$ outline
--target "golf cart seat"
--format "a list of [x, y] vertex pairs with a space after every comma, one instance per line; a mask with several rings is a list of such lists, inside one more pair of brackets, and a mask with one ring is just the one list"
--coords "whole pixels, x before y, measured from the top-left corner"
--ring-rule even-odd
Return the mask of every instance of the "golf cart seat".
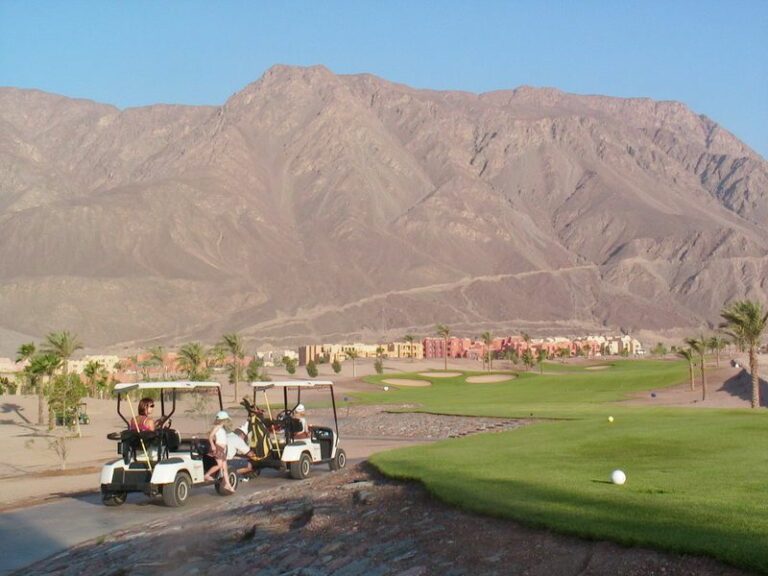
[[321, 456], [323, 459], [327, 459], [331, 458], [333, 443], [333, 431], [330, 427], [310, 426], [311, 436], [311, 441], [320, 444], [321, 452]]

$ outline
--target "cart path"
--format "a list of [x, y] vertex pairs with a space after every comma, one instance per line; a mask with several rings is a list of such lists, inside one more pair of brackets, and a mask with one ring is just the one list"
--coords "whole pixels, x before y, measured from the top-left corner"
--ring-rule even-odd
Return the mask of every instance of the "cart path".
[[[235, 495], [226, 498], [216, 495], [212, 486], [194, 488], [189, 502], [185, 507], [173, 509], [164, 506], [160, 499], [150, 500], [142, 494], [130, 494], [126, 503], [122, 507], [113, 508], [102, 506], [99, 492], [78, 493], [64, 496], [52, 502], [29, 506], [0, 514], [0, 576], [4, 576], [40, 560], [62, 552], [75, 545], [124, 529], [144, 524], [149, 525], [174, 517], [180, 520], [207, 507], [220, 507], [224, 502], [230, 504], [259, 492], [279, 487], [292, 480], [274, 470], [265, 470], [258, 479], [242, 484]], [[422, 443], [410, 440], [346, 438], [343, 443], [350, 466], [377, 452]], [[312, 475], [330, 474], [326, 465], [313, 466]], [[98, 486], [98, 473], [94, 473], [94, 487]]]

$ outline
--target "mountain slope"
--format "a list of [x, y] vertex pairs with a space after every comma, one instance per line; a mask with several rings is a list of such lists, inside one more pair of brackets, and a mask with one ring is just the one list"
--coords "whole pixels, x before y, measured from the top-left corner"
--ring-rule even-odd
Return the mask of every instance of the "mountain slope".
[[323, 68], [276, 67], [218, 107], [158, 106], [128, 110], [31, 91], [0, 88], [0, 328], [35, 335], [66, 326], [92, 345], [216, 338], [224, 331], [239, 330], [256, 341], [289, 342], [430, 333], [438, 321], [472, 333], [481, 329], [571, 332], [617, 328], [668, 332], [716, 322], [721, 305], [735, 297], [765, 298], [768, 287], [768, 163], [719, 126], [678, 103], [572, 95], [549, 89], [522, 88], [479, 95], [415, 90], [367, 75], [338, 76]]

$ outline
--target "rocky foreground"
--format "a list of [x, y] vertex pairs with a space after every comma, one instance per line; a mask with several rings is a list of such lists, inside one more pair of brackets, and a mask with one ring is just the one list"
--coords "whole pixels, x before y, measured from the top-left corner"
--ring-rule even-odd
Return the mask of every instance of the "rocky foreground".
[[[748, 574], [708, 559], [669, 554], [568, 537], [506, 521], [464, 513], [436, 501], [418, 484], [392, 481], [381, 476], [365, 462], [333, 474], [318, 475], [304, 481], [287, 481], [278, 489], [256, 493], [245, 499], [222, 499], [205, 508], [179, 514], [87, 543], [17, 572], [26, 575], [95, 576], [229, 574], [320, 576], [400, 576], [489, 574], [493, 575], [521, 574], [535, 576], [618, 575], [649, 575], [734, 576]], [[442, 437], [513, 428], [522, 423], [509, 420], [479, 419], [416, 414], [394, 415], [366, 407], [364, 417], [346, 420], [345, 433], [417, 438], [425, 430]]]

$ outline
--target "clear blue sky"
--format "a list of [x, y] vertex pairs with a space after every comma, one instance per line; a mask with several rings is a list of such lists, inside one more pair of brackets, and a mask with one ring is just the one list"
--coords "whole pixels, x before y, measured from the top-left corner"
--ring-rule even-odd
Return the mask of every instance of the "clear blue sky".
[[337, 73], [369, 73], [416, 87], [481, 92], [527, 85], [556, 87], [570, 92], [678, 100], [721, 124], [768, 158], [768, 0], [473, 1], [432, 0], [280, 1], [52, 1], [0, 0], [0, 85], [31, 88], [128, 107], [154, 103], [219, 104], [275, 64], [324, 65]]

